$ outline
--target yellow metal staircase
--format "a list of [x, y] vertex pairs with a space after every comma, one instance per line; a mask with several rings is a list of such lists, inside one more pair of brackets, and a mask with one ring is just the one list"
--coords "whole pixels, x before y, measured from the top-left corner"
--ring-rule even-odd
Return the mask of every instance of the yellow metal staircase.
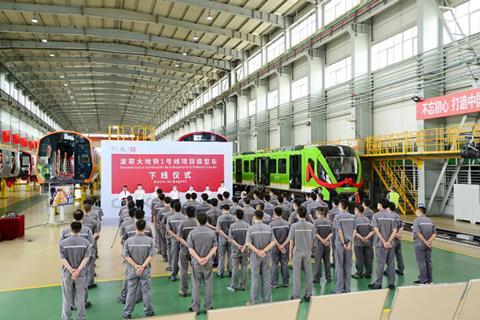
[[418, 201], [418, 194], [413, 184], [407, 176], [404, 167], [391, 160], [371, 160], [372, 167], [380, 179], [384, 187], [388, 189], [393, 186], [400, 196], [399, 210], [404, 214], [410, 213], [414, 212]]

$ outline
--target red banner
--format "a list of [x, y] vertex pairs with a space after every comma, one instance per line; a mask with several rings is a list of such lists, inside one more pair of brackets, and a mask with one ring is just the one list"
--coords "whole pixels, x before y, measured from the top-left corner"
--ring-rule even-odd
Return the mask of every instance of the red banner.
[[348, 187], [349, 186], [357, 188], [361, 188], [363, 184], [363, 176], [361, 179], [360, 183], [356, 183], [352, 178], [347, 178], [334, 184], [333, 183], [329, 183], [318, 178], [315, 173], [314, 170], [310, 164], [308, 164], [307, 167], [306, 174], [306, 178], [307, 182], [311, 180], [309, 179], [314, 179], [317, 183], [317, 184], [321, 186], [329, 189], [333, 189], [346, 186]]
[[28, 145], [28, 141], [26, 137], [23, 137], [19, 140], [21, 140], [21, 146], [23, 147], [27, 147]]
[[172, 186], [176, 186], [180, 192], [184, 192], [188, 190], [189, 186], [194, 186], [194, 190], [204, 190], [207, 184], [211, 190], [217, 190], [224, 178], [224, 154], [215, 154], [211, 155], [207, 154], [112, 154], [112, 193], [118, 193], [122, 190], [122, 186], [127, 185], [130, 190], [134, 190], [138, 184], [142, 184], [143, 188], [146, 192], [154, 192], [156, 186], [164, 190], [172, 190]]
[[28, 142], [28, 146], [30, 149], [34, 149], [35, 147], [35, 141], [31, 140], [29, 141]]
[[431, 98], [426, 99], [416, 104], [416, 119], [421, 120], [445, 117], [449, 116], [460, 115], [471, 113], [480, 112], [480, 88], [474, 89], [462, 92], [450, 94], [449, 95]]
[[17, 144], [17, 145], [21, 143], [20, 135], [18, 134], [13, 134], [12, 137], [12, 142], [13, 144]]
[[11, 141], [11, 134], [10, 130], [2, 130], [2, 143], [10, 143]]

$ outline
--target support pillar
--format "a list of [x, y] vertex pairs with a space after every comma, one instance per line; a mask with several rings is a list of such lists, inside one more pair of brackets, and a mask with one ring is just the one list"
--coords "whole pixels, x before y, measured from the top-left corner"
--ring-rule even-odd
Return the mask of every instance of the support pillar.
[[[321, 142], [326, 140], [326, 114], [324, 106], [326, 105], [324, 90], [324, 82], [325, 78], [324, 74], [325, 64], [325, 47], [311, 50], [308, 57], [309, 77], [309, 82], [311, 99], [310, 112], [311, 116], [310, 121], [310, 131], [311, 137], [310, 142], [312, 143]], [[312, 111], [319, 109], [323, 111]]]
[[264, 80], [257, 80], [254, 86], [256, 93], [256, 115], [255, 128], [251, 128], [251, 131], [256, 131], [257, 136], [256, 139], [257, 146], [256, 147], [257, 150], [265, 149], [269, 147], [269, 117], [268, 112], [264, 112], [267, 110], [267, 101], [268, 83]]
[[249, 98], [248, 94], [244, 92], [239, 92], [241, 93], [237, 93], [237, 110], [236, 114], [237, 118], [236, 119], [238, 140], [239, 148], [239, 152], [243, 152], [251, 150], [250, 137], [249, 131], [248, 110], [248, 106]]
[[[277, 72], [279, 84], [279, 115], [292, 114], [293, 112], [293, 108], [291, 102], [291, 92], [292, 72], [291, 67], [282, 67], [278, 68]], [[281, 147], [293, 145], [293, 124], [289, 120], [285, 121], [279, 120], [280, 144]]]

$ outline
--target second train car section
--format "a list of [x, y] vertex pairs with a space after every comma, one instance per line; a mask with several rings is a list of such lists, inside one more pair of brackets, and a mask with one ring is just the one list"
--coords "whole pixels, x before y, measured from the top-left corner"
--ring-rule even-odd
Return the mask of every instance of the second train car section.
[[6, 146], [0, 146], [0, 178], [20, 178], [24, 180], [30, 180], [34, 176], [33, 173], [34, 159], [30, 152], [22, 151]]
[[37, 154], [36, 172], [39, 183], [89, 183], [93, 180], [95, 168], [95, 163], [92, 142], [85, 136], [79, 133], [70, 131], [59, 131], [48, 134], [40, 139]]
[[349, 195], [357, 192], [363, 183], [361, 162], [359, 156], [351, 147], [340, 145], [328, 145], [324, 146], [300, 146], [289, 148], [283, 148], [267, 152], [248, 152], [234, 156], [233, 166], [235, 184], [241, 188], [249, 186], [263, 186], [271, 189], [295, 192], [309, 192], [316, 190], [323, 194], [325, 200], [330, 200], [335, 194], [342, 195]]

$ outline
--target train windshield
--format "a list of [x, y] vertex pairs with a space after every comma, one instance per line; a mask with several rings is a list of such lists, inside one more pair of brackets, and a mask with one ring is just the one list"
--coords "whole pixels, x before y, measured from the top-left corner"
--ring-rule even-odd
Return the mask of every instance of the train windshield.
[[352, 148], [345, 146], [321, 146], [317, 148], [319, 148], [325, 158], [327, 162], [329, 167], [337, 180], [343, 179], [349, 177], [355, 177], [358, 173], [358, 164], [355, 152]]

